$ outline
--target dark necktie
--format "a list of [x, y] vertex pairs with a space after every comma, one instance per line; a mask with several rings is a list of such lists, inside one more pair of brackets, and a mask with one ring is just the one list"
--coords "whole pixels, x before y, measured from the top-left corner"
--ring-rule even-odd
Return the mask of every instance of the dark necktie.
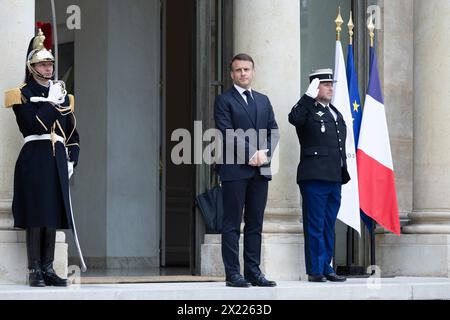
[[325, 106], [325, 109], [331, 117], [332, 119], [336, 121], [335, 116], [333, 114], [333, 112], [332, 112], [330, 107], [329, 106]]
[[252, 120], [254, 125], [256, 126], [257, 111], [257, 107], [255, 102], [251, 94], [247, 89], [244, 93], [246, 95], [247, 99], [247, 104], [248, 108], [247, 108]]

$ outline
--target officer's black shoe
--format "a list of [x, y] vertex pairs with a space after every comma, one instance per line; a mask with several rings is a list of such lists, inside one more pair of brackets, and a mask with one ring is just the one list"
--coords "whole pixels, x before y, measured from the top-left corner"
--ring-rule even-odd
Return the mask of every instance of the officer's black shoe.
[[247, 282], [248, 280], [250, 282], [252, 286], [269, 287], [274, 287], [277, 285], [275, 281], [272, 281], [265, 278], [264, 275], [260, 275], [254, 278], [247, 278]]
[[45, 287], [45, 283], [42, 270], [39, 265], [35, 265], [34, 268], [30, 269], [29, 270], [29, 285], [32, 287]]
[[329, 274], [325, 275], [325, 276], [328, 281], [335, 282], [345, 282], [346, 280], [346, 278], [342, 276], [340, 276], [335, 273], [333, 273]]
[[242, 275], [238, 274], [231, 276], [226, 282], [226, 286], [233, 287], [247, 288], [251, 286], [251, 285]]
[[326, 282], [327, 279], [322, 275], [308, 275], [308, 281], [311, 282]]
[[45, 284], [45, 285], [49, 286], [66, 287], [70, 285], [70, 284], [69, 280], [60, 278], [56, 273], [53, 268], [51, 264], [43, 266], [43, 277]]

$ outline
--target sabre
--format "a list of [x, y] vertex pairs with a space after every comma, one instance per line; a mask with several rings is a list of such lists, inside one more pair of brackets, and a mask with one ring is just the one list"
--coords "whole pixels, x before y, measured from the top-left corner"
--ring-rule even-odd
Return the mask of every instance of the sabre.
[[[54, 0], [50, 0], [52, 12], [53, 32], [55, 48], [55, 52], [54, 56], [55, 60], [55, 81], [58, 81], [58, 45], [57, 24], [56, 15], [55, 2]], [[69, 184], [69, 199], [70, 211], [72, 226], [72, 230], [76, 247], [81, 263], [81, 271], [84, 272], [87, 270], [83, 257], [82, 253], [77, 234], [73, 213], [71, 197], [70, 188]]]
[[55, 47], [55, 56], [54, 54], [55, 60], [55, 77], [54, 75], [56, 82], [58, 79], [58, 54], [58, 43], [57, 26], [56, 15], [55, 4], [54, 0], [50, 0], [51, 4], [52, 13], [52, 17], [53, 31]]

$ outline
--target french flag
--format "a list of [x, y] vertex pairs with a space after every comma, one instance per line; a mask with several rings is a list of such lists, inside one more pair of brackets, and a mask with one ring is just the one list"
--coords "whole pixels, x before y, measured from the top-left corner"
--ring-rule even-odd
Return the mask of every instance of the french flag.
[[395, 184], [395, 177], [384, 104], [380, 82], [375, 47], [370, 47], [370, 78], [365, 103], [361, 125], [357, 154], [357, 159], [360, 205], [361, 209], [370, 217], [384, 228], [398, 235], [400, 234], [400, 225]]

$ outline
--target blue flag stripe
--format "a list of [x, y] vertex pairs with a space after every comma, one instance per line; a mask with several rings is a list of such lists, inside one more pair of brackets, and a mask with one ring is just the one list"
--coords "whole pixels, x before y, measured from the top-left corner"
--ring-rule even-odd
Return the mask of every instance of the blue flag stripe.
[[373, 47], [371, 48], [370, 49], [370, 77], [369, 82], [368, 89], [367, 93], [373, 98], [380, 103], [384, 105], [384, 100], [382, 95], [380, 79], [379, 78], [378, 68], [376, 55], [375, 48]]

